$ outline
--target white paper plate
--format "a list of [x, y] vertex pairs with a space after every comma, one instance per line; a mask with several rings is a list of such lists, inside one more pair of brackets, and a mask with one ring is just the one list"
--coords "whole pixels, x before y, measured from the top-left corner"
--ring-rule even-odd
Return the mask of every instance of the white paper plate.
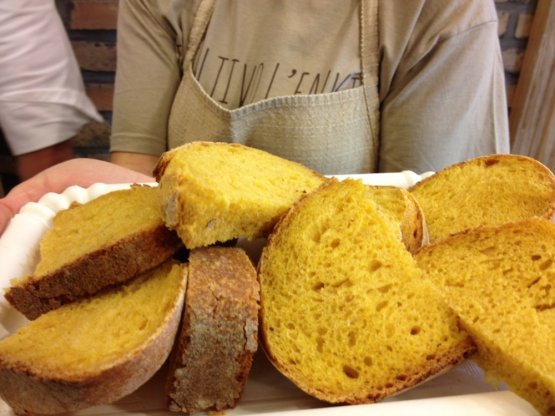
[[[408, 414], [413, 416], [452, 415], [470, 415], [474, 416], [489, 415], [538, 415], [534, 408], [521, 398], [502, 388], [498, 390], [485, 382], [483, 372], [470, 360], [455, 367], [446, 373], [403, 393], [376, 404], [345, 406], [331, 406], [306, 395], [272, 367], [260, 351], [256, 356], [243, 397], [237, 408], [226, 412], [225, 415], [255, 415], [322, 416], [348, 414], [352, 416], [363, 415], [382, 415], [386, 416]], [[0, 288], [6, 288], [12, 278], [21, 276], [32, 271], [37, 260], [38, 243], [57, 211], [67, 208], [74, 201], [84, 203], [110, 191], [127, 188], [129, 184], [112, 185], [96, 184], [86, 189], [74, 185], [60, 194], [47, 194], [36, 203], [29, 203], [13, 218], [0, 240]], [[77, 415], [133, 415], [158, 416], [175, 414], [166, 410], [164, 394], [164, 367], [153, 378], [134, 393], [111, 405], [97, 406], [78, 412]], [[409, 187], [432, 173], [421, 175], [409, 172], [387, 174], [341, 175], [338, 179], [349, 177], [360, 179], [368, 184]], [[2, 295], [0, 299], [0, 339], [10, 334], [26, 323], [26, 319], [9, 305]], [[14, 415], [9, 407], [0, 399], [0, 415]]]

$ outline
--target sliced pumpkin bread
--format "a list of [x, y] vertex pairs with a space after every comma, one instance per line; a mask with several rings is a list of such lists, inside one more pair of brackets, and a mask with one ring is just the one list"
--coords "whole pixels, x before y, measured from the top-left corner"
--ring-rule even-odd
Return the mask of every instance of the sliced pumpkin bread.
[[406, 247], [410, 252], [414, 252], [428, 241], [427, 229], [423, 212], [415, 197], [410, 192], [403, 188], [388, 186], [368, 186], [370, 192], [380, 211], [385, 215], [389, 216], [399, 226], [400, 236]]
[[278, 220], [300, 196], [315, 189], [326, 180], [323, 176], [299, 164], [276, 156], [263, 151], [238, 144], [211, 142], [194, 142], [180, 146], [163, 154], [154, 172], [160, 184], [164, 221], [169, 228], [175, 229], [187, 248], [191, 249], [240, 238], [253, 239], [266, 236]]
[[120, 287], [97, 296], [69, 304], [44, 314], [14, 334], [0, 341], [0, 397], [19, 414], [49, 414], [69, 412], [99, 404], [111, 403], [132, 392], [148, 380], [163, 364], [172, 349], [181, 316], [186, 280], [186, 275], [181, 266], [167, 262]]
[[447, 301], [460, 317], [462, 326], [475, 340], [478, 350], [474, 358], [492, 379], [506, 382], [511, 390], [530, 402], [543, 415], [555, 415], [555, 224], [543, 219], [535, 218], [493, 227], [483, 227], [466, 231], [425, 247], [415, 255], [417, 263], [444, 294]]
[[555, 175], [545, 166], [536, 160], [525, 156], [506, 154], [499, 154], [480, 157], [449, 166], [413, 186], [410, 190], [422, 207], [428, 228], [430, 242], [434, 241], [455, 233], [483, 225], [500, 225], [504, 223], [522, 220], [534, 216], [551, 219], [555, 212]]
[[165, 227], [160, 212], [158, 187], [134, 186], [129, 189], [112, 192], [101, 196], [85, 204], [74, 204], [68, 209], [60, 211], [54, 216], [51, 227], [45, 234], [40, 243], [40, 260], [32, 276], [14, 279], [5, 293], [6, 299], [29, 319], [34, 319], [44, 313], [67, 303], [92, 295], [105, 288], [125, 281], [164, 262], [181, 247], [181, 242], [174, 232]]
[[277, 225], [263, 251], [259, 265], [259, 277], [261, 288], [261, 338], [267, 355], [276, 368], [308, 394], [331, 403], [354, 403], [375, 402], [419, 383], [460, 361], [475, 348], [467, 334], [459, 329], [457, 317], [442, 299], [438, 290], [426, 280], [399, 238], [398, 223], [380, 212], [368, 187], [357, 181], [345, 180], [341, 182], [331, 181], [299, 200]]
[[183, 321], [175, 351], [170, 361], [170, 371], [168, 385], [169, 408], [173, 411], [191, 414], [203, 411], [220, 411], [235, 407], [242, 396], [258, 344], [259, 287], [255, 268], [244, 251], [233, 247], [210, 247], [191, 250], [189, 257], [189, 272]]

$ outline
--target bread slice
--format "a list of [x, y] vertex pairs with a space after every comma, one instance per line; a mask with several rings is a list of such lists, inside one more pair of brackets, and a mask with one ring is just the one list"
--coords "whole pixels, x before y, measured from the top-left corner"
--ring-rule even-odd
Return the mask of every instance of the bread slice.
[[423, 248], [415, 257], [418, 264], [429, 278], [443, 291], [447, 300], [460, 317], [463, 326], [473, 337], [479, 350], [474, 359], [490, 376], [506, 382], [512, 390], [535, 406], [542, 415], [555, 415], [555, 223], [536, 218], [494, 227], [484, 227], [467, 231]]
[[51, 227], [40, 242], [40, 260], [33, 275], [13, 280], [5, 295], [6, 299], [29, 319], [34, 319], [44, 313], [65, 304], [96, 293], [104, 288], [127, 280], [164, 262], [182, 246], [176, 233], [166, 228], [162, 220], [159, 205], [159, 191], [157, 187], [134, 186], [130, 189], [112, 192], [99, 197], [85, 204], [76, 204], [56, 214]]
[[399, 238], [398, 225], [380, 212], [368, 187], [357, 181], [345, 180], [341, 182], [331, 181], [300, 200], [277, 225], [263, 251], [259, 265], [259, 277], [261, 288], [261, 337], [267, 355], [276, 368], [306, 392], [319, 399], [334, 403], [355, 403], [374, 402], [415, 385], [451, 366], [473, 350], [473, 345], [467, 334], [459, 330], [456, 316], [443, 301], [434, 286], [423, 278], [412, 257]]
[[242, 395], [258, 344], [258, 331], [259, 287], [255, 270], [250, 260], [243, 250], [231, 247], [212, 247], [192, 250], [189, 256], [189, 274], [183, 322], [176, 350], [171, 359], [168, 388], [169, 406], [170, 410], [190, 414], [202, 411], [219, 411], [235, 407]]
[[110, 403], [132, 392], [150, 378], [162, 365], [170, 353], [180, 321], [187, 275], [179, 265], [168, 262], [117, 289], [98, 296], [66, 305], [43, 315], [12, 335], [0, 342], [0, 397], [19, 414], [50, 414], [74, 411], [94, 405]]
[[426, 225], [422, 210], [415, 197], [407, 190], [402, 188], [389, 186], [369, 186], [369, 190], [372, 194], [372, 197], [383, 214], [389, 216], [391, 220], [399, 225], [400, 236], [406, 247], [411, 253], [417, 251], [423, 244], [427, 243], [428, 238]]
[[176, 230], [186, 247], [190, 249], [239, 238], [253, 239], [267, 235], [278, 220], [302, 194], [312, 191], [326, 180], [323, 176], [297, 163], [289, 161], [260, 150], [237, 144], [210, 142], [193, 142], [171, 150], [162, 156], [154, 172], [160, 183], [164, 220], [168, 227]]
[[428, 228], [430, 241], [434, 241], [464, 230], [484, 225], [497, 225], [520, 220], [535, 216], [551, 219], [555, 212], [555, 176], [548, 168], [532, 158], [517, 155], [501, 154], [480, 157], [450, 166], [418, 183], [410, 189], [422, 207]]

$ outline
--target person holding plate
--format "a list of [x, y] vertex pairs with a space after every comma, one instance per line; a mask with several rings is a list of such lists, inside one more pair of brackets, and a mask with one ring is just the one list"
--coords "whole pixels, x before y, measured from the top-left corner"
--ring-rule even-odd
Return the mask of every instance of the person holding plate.
[[119, 5], [118, 36], [118, 55], [111, 143], [112, 162], [120, 166], [96, 166], [99, 161], [83, 160], [67, 162], [21, 185], [0, 202], [0, 229], [25, 200], [34, 200], [47, 191], [62, 192], [61, 186], [75, 184], [85, 186], [93, 182], [132, 181], [139, 171], [148, 179], [159, 156], [168, 149], [193, 140], [230, 141], [256, 147], [303, 164], [325, 174], [413, 171], [417, 173], [436, 171], [448, 165], [484, 154], [509, 153], [507, 104], [494, 1], [412, 0], [285, 1], [225, 0], [154, 0], [144, 1], [122, 0]]
[[196, 140], [237, 142], [294, 160], [325, 174], [413, 171], [418, 173], [437, 170], [447, 165], [484, 154], [509, 152], [507, 109], [503, 68], [497, 29], [497, 15], [493, 0], [454, 1], [450, 0], [351, 0], [273, 1], [241, 0], [154, 0], [139, 2], [125, 0], [120, 2], [118, 32], [118, 55], [111, 150], [114, 162], [149, 174], [161, 153], [180, 144]]

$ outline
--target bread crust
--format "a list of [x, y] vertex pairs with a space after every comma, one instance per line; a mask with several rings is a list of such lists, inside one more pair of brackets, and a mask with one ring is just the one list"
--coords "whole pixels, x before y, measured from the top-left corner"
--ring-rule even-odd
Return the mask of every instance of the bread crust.
[[[515, 154], [491, 154], [477, 157], [452, 164], [425, 178], [413, 185], [409, 190], [411, 191], [427, 183], [435, 180], [434, 177], [438, 175], [446, 175], [450, 170], [454, 170], [471, 164], [483, 164], [487, 166], [491, 166], [503, 161], [508, 160], [528, 162], [532, 164], [535, 168], [535, 169], [544, 174], [553, 175], [550, 169], [534, 158], [527, 156]], [[553, 182], [555, 186], [555, 180]]]
[[153, 170], [153, 175], [155, 179], [159, 182], [161, 178], [164, 174], [167, 167], [173, 157], [175, 152], [177, 148], [166, 151], [162, 154], [158, 161]]
[[181, 317], [183, 305], [183, 296], [179, 296], [176, 302], [157, 332], [150, 337], [148, 341], [139, 348], [92, 374], [83, 374], [70, 380], [58, 379], [55, 374], [41, 374], [38, 370], [27, 367], [7, 364], [0, 359], [0, 395], [12, 408], [16, 414], [24, 415], [43, 414], [53, 414], [76, 411], [93, 405], [111, 403], [131, 393], [152, 377], [164, 363], [171, 352]]
[[[295, 377], [295, 384], [302, 390], [312, 396], [331, 403], [362, 404], [379, 402], [389, 397], [397, 395], [402, 393], [443, 374], [474, 354], [477, 347], [470, 336], [450, 350], [448, 354], [437, 357], [434, 361], [430, 361], [430, 365], [419, 369], [415, 369], [411, 376], [403, 380], [399, 380], [395, 383], [384, 386], [379, 391], [369, 392], [368, 389], [362, 389], [353, 393], [349, 396], [338, 397], [335, 392], [318, 389], [313, 385]], [[261, 326], [260, 334], [262, 349], [268, 359], [276, 369], [289, 378], [293, 377], [288, 367], [285, 366], [273, 355], [268, 347], [267, 336], [263, 326]]]
[[412, 205], [412, 209], [407, 214], [408, 219], [413, 218], [413, 223], [405, 223], [401, 224], [401, 231], [404, 237], [405, 246], [409, 252], [413, 253], [429, 242], [429, 237], [424, 214], [420, 205], [415, 197], [409, 192], [406, 193]]
[[[464, 172], [465, 168], [475, 166], [486, 168], [500, 163], [507, 164], [512, 164], [516, 167], [522, 165], [531, 172], [535, 172], [546, 185], [545, 196], [545, 201], [542, 200], [543, 211], [533, 215], [550, 220], [555, 220], [555, 176], [551, 170], [536, 159], [527, 156], [512, 154], [494, 154], [479, 157], [450, 165], [434, 174], [413, 185], [409, 190], [419, 201], [423, 208], [424, 215], [430, 227], [430, 237], [432, 241], [463, 231], [456, 218], [450, 220], [449, 227], [438, 218], [442, 224], [438, 231], [433, 223], [437, 220], [429, 213], [429, 204], [447, 208], [449, 201], [443, 197], [445, 193], [440, 191], [439, 187], [436, 187], [437, 197], [426, 197], [421, 194], [434, 185], [436, 181], [446, 178], [457, 177], [459, 171]], [[489, 208], [492, 214], [488, 214], [486, 222], [479, 225], [500, 225], [500, 223], [489, 224], [488, 221], [497, 221], [493, 215], [498, 211], [502, 211], [503, 206], [496, 206], [497, 191], [493, 188], [488, 195], [491, 199], [491, 203], [494, 207]], [[474, 192], [468, 189], [460, 189], [460, 193], [467, 198], [465, 194]], [[461, 207], [460, 218], [465, 218], [466, 208]], [[506, 222], [518, 221], [526, 218], [508, 218]], [[531, 195], [522, 194], [521, 199], [530, 199]], [[452, 228], [452, 231], [446, 234], [444, 228]], [[483, 184], [476, 184], [479, 190]], [[503, 201], [506, 195], [498, 199]], [[534, 182], [537, 178], [530, 178]], [[460, 206], [456, 206], [455, 211]]]
[[[402, 218], [395, 218], [394, 212], [392, 219], [399, 223], [401, 238], [405, 246], [409, 252], [413, 253], [428, 242], [428, 233], [422, 209], [416, 198], [407, 189], [390, 186], [384, 186], [368, 185], [368, 187], [377, 197], [376, 201], [380, 210], [387, 215], [391, 205], [391, 198], [388, 203], [387, 197], [388, 193], [396, 192], [395, 206], [402, 209]], [[385, 191], [386, 198], [384, 201], [385, 205], [382, 211], [382, 200], [380, 200], [380, 192]], [[374, 194], [369, 196], [374, 199]]]
[[5, 291], [5, 297], [13, 306], [31, 320], [35, 319], [42, 314], [66, 304], [92, 295], [102, 290], [127, 280], [162, 263], [173, 255], [182, 245], [178, 235], [161, 224], [155, 228], [137, 233], [121, 240], [112, 246], [100, 248], [96, 251], [78, 259], [53, 272], [39, 278], [28, 277], [18, 285], [13, 285]]
[[254, 267], [242, 249], [231, 247], [212, 247], [192, 250], [190, 256], [188, 285], [182, 326], [175, 350], [170, 361], [170, 370], [168, 380], [168, 406], [171, 411], [193, 413], [201, 411], [218, 411], [235, 407], [241, 398], [258, 344], [258, 317], [259, 287]]

